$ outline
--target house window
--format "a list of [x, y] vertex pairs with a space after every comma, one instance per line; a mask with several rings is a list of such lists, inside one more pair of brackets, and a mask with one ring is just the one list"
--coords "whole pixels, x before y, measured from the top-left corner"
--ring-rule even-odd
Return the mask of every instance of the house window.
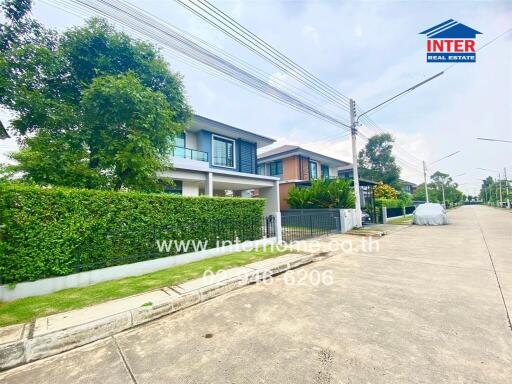
[[318, 165], [316, 162], [312, 161], [309, 162], [310, 175], [310, 179], [317, 179], [318, 177]]
[[329, 174], [329, 167], [327, 165], [323, 165], [321, 166], [321, 170], [322, 178], [325, 179], [329, 179], [330, 175]]
[[269, 175], [272, 176], [282, 175], [283, 173], [283, 167], [282, 160], [279, 160], [269, 163]]
[[257, 169], [257, 174], [261, 175], [265, 175], [265, 164], [258, 164]]
[[353, 178], [353, 171], [343, 170], [338, 172], [338, 177], [343, 178]]
[[182, 158], [186, 158], [185, 141], [185, 134], [186, 133], [182, 132], [175, 136], [175, 143], [173, 151], [173, 156], [181, 157]]
[[235, 167], [235, 141], [231, 139], [226, 138], [214, 135], [212, 135], [212, 147], [213, 151], [212, 164], [216, 166], [226, 167], [233, 168]]
[[164, 186], [164, 191], [165, 193], [182, 195], [182, 181], [178, 180], [174, 180], [174, 185], [168, 184]]

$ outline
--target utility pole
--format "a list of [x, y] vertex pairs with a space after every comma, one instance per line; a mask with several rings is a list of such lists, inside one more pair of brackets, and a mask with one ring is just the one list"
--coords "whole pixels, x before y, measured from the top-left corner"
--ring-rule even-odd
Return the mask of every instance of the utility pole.
[[507, 208], [510, 208], [509, 188], [508, 183], [507, 175], [506, 171], [506, 167], [504, 167], [504, 176], [505, 182], [506, 194]]
[[423, 161], [423, 165], [424, 181], [425, 192], [426, 198], [426, 202], [429, 203], [428, 189], [427, 182], [427, 172], [426, 163], [427, 162]]
[[350, 98], [350, 119], [351, 133], [352, 145], [353, 167], [353, 180], [355, 196], [356, 222], [357, 227], [362, 227], [362, 217], [359, 185], [358, 166], [356, 138], [357, 134], [356, 106], [355, 100], [351, 99]]
[[443, 204], [444, 208], [446, 208], [445, 193], [444, 188], [444, 184], [445, 183], [441, 182], [442, 192]]
[[502, 198], [502, 194], [501, 177], [501, 173], [498, 173], [499, 190], [499, 198], [500, 198], [499, 202], [499, 206], [501, 207], [503, 199]]

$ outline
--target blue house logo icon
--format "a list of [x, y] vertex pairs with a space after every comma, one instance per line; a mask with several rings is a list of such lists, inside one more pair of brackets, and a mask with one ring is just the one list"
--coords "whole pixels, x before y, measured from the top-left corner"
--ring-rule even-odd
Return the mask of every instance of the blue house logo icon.
[[482, 33], [452, 19], [448, 20], [431, 28], [419, 33], [427, 36], [427, 62], [476, 62], [476, 35]]

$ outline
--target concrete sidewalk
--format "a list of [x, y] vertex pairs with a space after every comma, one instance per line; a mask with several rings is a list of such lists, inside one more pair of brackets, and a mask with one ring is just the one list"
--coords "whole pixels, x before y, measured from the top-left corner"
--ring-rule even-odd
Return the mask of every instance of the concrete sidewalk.
[[[510, 250], [512, 213], [487, 207], [467, 206], [448, 212], [452, 225], [439, 227], [405, 227], [380, 239], [380, 251], [376, 253], [364, 252], [341, 254], [296, 270], [294, 283], [282, 275], [273, 279], [272, 283], [252, 285], [186, 310], [78, 349], [1, 373], [0, 380], [4, 383], [160, 383], [460, 383], [509, 384], [512, 380], [512, 333], [507, 313], [512, 305], [512, 254]], [[299, 283], [299, 278], [331, 271], [333, 284], [313, 284], [309, 281]]]
[[252, 263], [242, 267], [234, 268], [185, 282], [181, 284], [94, 305], [79, 309], [38, 318], [32, 322], [0, 328], [0, 369], [4, 369], [54, 355], [89, 343], [156, 319], [238, 288], [288, 270], [307, 264], [313, 260], [314, 255], [290, 253], [285, 255]]

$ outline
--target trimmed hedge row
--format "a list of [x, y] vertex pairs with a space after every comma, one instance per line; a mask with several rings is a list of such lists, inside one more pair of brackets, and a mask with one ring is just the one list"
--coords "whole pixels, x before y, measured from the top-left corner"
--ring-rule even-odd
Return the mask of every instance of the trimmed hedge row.
[[0, 186], [0, 275], [3, 283], [14, 283], [67, 274], [179, 253], [174, 247], [167, 252], [159, 252], [155, 240], [208, 240], [208, 248], [215, 247], [216, 240], [254, 240], [262, 237], [262, 223], [264, 199], [185, 197], [172, 195], [55, 188], [46, 189], [19, 185]]

